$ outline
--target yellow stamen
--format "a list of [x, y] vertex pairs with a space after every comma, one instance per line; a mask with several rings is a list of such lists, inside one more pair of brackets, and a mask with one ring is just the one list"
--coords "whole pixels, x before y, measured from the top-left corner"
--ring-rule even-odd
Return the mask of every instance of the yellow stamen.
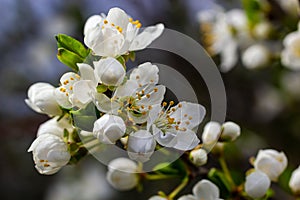
[[109, 22], [106, 20], [104, 20], [104, 24], [107, 24]]
[[170, 101], [169, 105], [171, 106], [174, 105], [174, 101]]
[[146, 94], [146, 97], [149, 98], [150, 98], [151, 95], [150, 94]]
[[136, 26], [136, 28], [141, 28], [142, 26], [141, 22], [140, 24], [139, 22]]

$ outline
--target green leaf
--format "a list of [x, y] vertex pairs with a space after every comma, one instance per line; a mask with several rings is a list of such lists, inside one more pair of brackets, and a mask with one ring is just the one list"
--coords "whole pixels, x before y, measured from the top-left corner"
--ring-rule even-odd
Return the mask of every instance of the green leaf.
[[62, 48], [58, 48], [57, 58], [64, 64], [71, 68], [72, 69], [76, 72], [78, 72], [78, 68], [77, 63], [83, 63], [84, 59], [79, 56], [76, 54], [66, 49]]
[[126, 63], [126, 62], [125, 58], [122, 56], [120, 56], [116, 58], [124, 67]]
[[80, 139], [78, 131], [75, 129], [72, 133], [71, 137], [72, 135], [72, 141], [76, 143], [82, 142], [81, 141], [81, 139]]
[[260, 6], [258, 1], [256, 0], [242, 0], [242, 2], [246, 15], [251, 26], [252, 26], [259, 22], [261, 17], [260, 10]]
[[157, 173], [172, 175], [178, 175], [179, 170], [178, 172], [178, 170], [173, 168], [171, 164], [172, 163], [165, 162], [163, 163], [161, 163], [157, 165], [153, 168], [153, 172], [154, 171]]
[[107, 91], [108, 87], [109, 86], [103, 85], [98, 85], [97, 88], [96, 88], [98, 93], [103, 93]]
[[86, 58], [89, 54], [89, 50], [85, 48], [85, 47], [82, 43], [75, 39], [70, 36], [63, 34], [59, 34], [55, 36], [56, 40], [57, 40], [57, 44], [58, 48], [63, 48], [68, 50], [78, 55], [83, 58]]

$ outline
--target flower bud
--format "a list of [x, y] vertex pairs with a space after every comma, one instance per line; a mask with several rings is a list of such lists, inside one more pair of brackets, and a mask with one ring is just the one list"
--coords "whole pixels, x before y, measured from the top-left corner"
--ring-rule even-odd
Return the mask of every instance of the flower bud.
[[224, 141], [232, 141], [236, 140], [236, 138], [240, 135], [241, 129], [240, 131], [240, 126], [237, 124], [233, 122], [228, 121], [230, 122], [225, 122], [222, 126], [221, 140]]
[[267, 21], [262, 21], [264, 22], [261, 22], [255, 25], [254, 30], [253, 28], [253, 32], [254, 36], [258, 38], [259, 39], [265, 39], [269, 38], [270, 35], [272, 31], [272, 24]]
[[44, 134], [51, 134], [59, 136], [61, 138], [63, 138], [64, 130], [65, 129], [67, 129], [68, 132], [72, 132], [73, 130], [73, 128], [69, 121], [65, 118], [63, 118], [58, 121], [57, 122], [58, 118], [59, 117], [55, 117], [41, 124], [38, 129], [37, 133], [37, 137], [38, 137]]
[[253, 198], [258, 198], [263, 197], [266, 193], [270, 186], [271, 182], [269, 178], [265, 173], [259, 171], [255, 171], [246, 177], [245, 188], [245, 190], [248, 195]]
[[265, 150], [260, 150], [254, 162], [254, 165], [255, 169], [265, 173], [272, 181], [277, 181], [278, 178], [285, 169], [287, 166], [287, 159], [284, 153], [283, 152], [279, 152], [275, 150], [269, 149]]
[[203, 143], [209, 145], [214, 144], [218, 141], [221, 131], [221, 125], [217, 122], [212, 121], [210, 122], [209, 122], [205, 125], [204, 130], [202, 134], [202, 139]]
[[156, 143], [152, 134], [149, 132], [145, 130], [140, 130], [136, 132], [130, 134], [128, 140], [128, 154], [130, 158], [140, 162], [145, 162], [149, 160], [155, 149]]
[[190, 159], [194, 165], [195, 164], [197, 166], [201, 166], [207, 163], [207, 154], [205, 150], [203, 149], [197, 149], [190, 152]]
[[32, 84], [28, 90], [28, 99], [25, 99], [26, 104], [30, 107], [35, 111], [39, 113], [46, 114], [53, 116], [60, 115], [62, 112], [55, 98], [54, 94], [55, 88], [51, 85], [47, 83], [40, 82], [38, 83]]
[[108, 164], [108, 168], [107, 177], [106, 175], [107, 180], [111, 186], [118, 190], [123, 191], [132, 189], [137, 186], [138, 182], [138, 175], [136, 174], [137, 170], [138, 167], [136, 163], [131, 160], [127, 158], [118, 158], [113, 160]]
[[120, 62], [113, 58], [103, 58], [105, 59], [101, 59], [97, 62], [94, 62], [95, 70], [95, 75], [98, 79], [98, 83], [99, 82], [108, 86], [119, 86], [123, 81], [126, 73], [124, 68]]
[[33, 155], [33, 159], [35, 163], [35, 166], [39, 173], [47, 175], [50, 175], [55, 173], [62, 167], [66, 165], [69, 161], [71, 156], [68, 150], [67, 144], [59, 137], [55, 135], [46, 133], [41, 135], [37, 137], [28, 150], [28, 153], [32, 151]]
[[251, 69], [253, 69], [263, 67], [267, 65], [269, 63], [270, 59], [270, 53], [268, 49], [262, 45], [257, 44], [249, 47], [243, 52], [242, 57], [242, 62], [246, 68]]
[[126, 128], [125, 124], [122, 118], [110, 114], [106, 114], [102, 116], [102, 117], [95, 121], [93, 131], [94, 136], [98, 138], [100, 142], [107, 144], [113, 144], [118, 140], [125, 134]]
[[299, 195], [300, 195], [300, 166], [295, 170], [294, 170], [292, 174], [289, 182], [289, 186], [293, 192], [294, 194]]

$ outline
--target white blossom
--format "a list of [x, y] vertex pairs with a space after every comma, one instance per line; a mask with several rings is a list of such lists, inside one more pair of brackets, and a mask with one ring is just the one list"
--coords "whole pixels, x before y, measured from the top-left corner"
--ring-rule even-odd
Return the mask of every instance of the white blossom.
[[242, 56], [242, 61], [245, 67], [249, 69], [254, 69], [262, 67], [265, 67], [270, 61], [270, 51], [264, 46], [260, 44], [254, 44], [246, 49], [243, 53]]
[[211, 33], [215, 39], [211, 45], [211, 49], [213, 54], [220, 54], [221, 60], [221, 66], [220, 64], [221, 71], [226, 72], [230, 70], [234, 67], [237, 62], [238, 56], [238, 49], [243, 48], [249, 44], [252, 40], [250, 36], [249, 31], [248, 22], [245, 14], [243, 10], [237, 9], [233, 9], [225, 13], [221, 14], [217, 16], [216, 24], [215, 22]]
[[110, 9], [106, 17], [103, 13], [102, 16], [98, 15], [91, 16], [87, 21], [84, 28], [84, 35], [85, 33], [84, 41], [87, 46], [97, 55], [107, 57], [114, 57], [125, 54], [129, 51], [141, 50], [145, 48], [153, 42], [157, 38], [161, 35], [164, 29], [164, 24], [158, 24], [154, 26], [146, 27], [140, 34], [139, 31], [142, 25], [138, 20], [134, 20], [125, 13], [122, 9], [116, 7]]
[[33, 159], [35, 163], [35, 166], [39, 173], [49, 175], [56, 173], [58, 171], [69, 162], [71, 156], [68, 150], [67, 144], [58, 136], [56, 135], [46, 133], [41, 135], [37, 137], [28, 150], [28, 153], [32, 151], [33, 155]]
[[28, 90], [28, 99], [25, 99], [26, 104], [35, 111], [39, 113], [47, 114], [51, 116], [56, 116], [61, 114], [62, 112], [57, 101], [56, 100], [54, 94], [55, 88], [51, 85], [47, 83], [39, 82], [39, 83], [32, 84]]
[[175, 103], [171, 101], [168, 107], [164, 112], [162, 106], [158, 105], [153, 106], [149, 113], [149, 116], [147, 122], [147, 129], [151, 130], [157, 142], [161, 145], [167, 147], [171, 147], [183, 151], [192, 149], [199, 144], [200, 141], [194, 131], [202, 121], [205, 115], [205, 108], [199, 104], [186, 102], [185, 101], [179, 102], [176, 106], [170, 107]]
[[200, 181], [193, 187], [193, 195], [185, 195], [179, 198], [178, 200], [197, 200], [201, 199], [210, 200], [220, 200], [220, 192], [218, 188], [215, 184], [208, 180], [205, 179]]
[[210, 121], [212, 122], [208, 122], [205, 126], [202, 135], [202, 140], [204, 144], [209, 145], [214, 145], [219, 139], [221, 132], [221, 126], [218, 122]]
[[298, 168], [293, 171], [289, 182], [289, 186], [295, 195], [296, 194], [300, 194], [300, 165]]
[[57, 102], [64, 108], [71, 108], [76, 106], [80, 108], [85, 106], [93, 100], [93, 94], [96, 93], [96, 88], [97, 84], [96, 79], [94, 73], [94, 69], [90, 65], [83, 63], [78, 63], [80, 75], [73, 72], [68, 72], [63, 75], [60, 80], [61, 87], [56, 88], [55, 93]]
[[201, 148], [201, 149], [192, 150], [190, 153], [190, 159], [194, 165], [195, 164], [197, 166], [201, 166], [207, 163], [207, 152], [205, 150]]
[[120, 157], [111, 161], [108, 165], [107, 180], [111, 186], [118, 190], [123, 191], [130, 190], [137, 186], [138, 182], [138, 177], [137, 172], [138, 168], [137, 164], [133, 161], [127, 158]]
[[96, 62], [94, 62], [95, 72], [95, 74], [98, 80], [98, 82], [108, 86], [118, 86], [122, 83], [126, 73], [124, 68], [120, 62], [113, 58], [103, 58]]
[[59, 136], [61, 138], [63, 138], [64, 130], [65, 128], [68, 132], [72, 132], [73, 130], [73, 128], [70, 122], [67, 118], [61, 118], [58, 122], [58, 117], [55, 117], [41, 124], [38, 129], [37, 133], [37, 137], [38, 137], [44, 134], [51, 134]]
[[153, 135], [149, 132], [145, 130], [139, 130], [139, 131], [131, 133], [128, 138], [128, 147], [127, 149], [129, 157], [134, 160], [141, 162], [145, 162], [149, 160], [155, 149], [156, 143], [156, 142], [153, 137]]
[[254, 171], [246, 177], [245, 188], [246, 193], [251, 197], [254, 198], [259, 198], [264, 196], [269, 188], [271, 184], [271, 182], [268, 176], [264, 173], [260, 171]]
[[300, 23], [298, 23], [298, 30], [294, 32], [287, 34], [283, 40], [283, 44], [284, 48], [282, 52], [281, 53], [281, 61], [284, 66], [288, 68], [293, 70], [297, 70], [300, 69], [300, 32], [299, 27]]
[[135, 123], [143, 123], [147, 121], [149, 111], [153, 105], [161, 104], [166, 90], [165, 86], [160, 85], [156, 85], [158, 81], [158, 70], [157, 66], [150, 63], [145, 63], [140, 65], [135, 69], [133, 70], [129, 80], [128, 80], [123, 84], [117, 87], [111, 99], [103, 94], [97, 94], [95, 97], [95, 103], [98, 109], [103, 112], [116, 114], [126, 112], [130, 120]]
[[287, 166], [287, 159], [284, 153], [283, 152], [279, 152], [275, 150], [271, 149], [267, 149], [265, 150], [260, 150], [254, 162], [254, 165], [255, 169], [265, 173], [272, 181], [277, 181], [278, 177], [280, 176]]
[[221, 139], [221, 140], [226, 141], [233, 141], [237, 139], [237, 137], [239, 137], [241, 132], [240, 127], [239, 125], [233, 122], [229, 121], [222, 124], [222, 126]]
[[271, 23], [265, 20], [266, 21], [262, 21], [256, 24], [253, 29], [253, 33], [256, 38], [261, 39], [268, 39], [271, 33], [273, 28]]
[[118, 140], [125, 134], [126, 128], [125, 124], [122, 118], [118, 116], [107, 114], [105, 114], [97, 120], [95, 121], [93, 131], [94, 136], [99, 139], [100, 142], [107, 144], [113, 144]]

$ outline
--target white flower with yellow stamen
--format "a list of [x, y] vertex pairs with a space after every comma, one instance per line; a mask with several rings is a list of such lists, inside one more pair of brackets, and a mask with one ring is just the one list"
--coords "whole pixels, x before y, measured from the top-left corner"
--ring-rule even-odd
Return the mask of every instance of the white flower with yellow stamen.
[[98, 15], [91, 16], [87, 21], [84, 28], [84, 41], [87, 46], [97, 55], [107, 57], [114, 57], [125, 54], [131, 51], [141, 50], [145, 48], [158, 37], [161, 35], [164, 29], [164, 24], [158, 24], [154, 26], [146, 27], [144, 31], [140, 33], [138, 33], [142, 25], [138, 20], [134, 20], [127, 15], [122, 9], [116, 7], [110, 9], [106, 17], [103, 13], [102, 16]]
[[57, 102], [64, 108], [71, 108], [75, 106], [80, 108], [85, 106], [93, 100], [93, 95], [96, 91], [97, 82], [95, 77], [93, 68], [87, 64], [82, 63], [78, 63], [79, 70], [80, 76], [73, 72], [68, 72], [63, 75], [60, 80], [61, 86], [55, 90], [55, 94]]
[[28, 153], [32, 151], [36, 169], [37, 169], [39, 173], [49, 175], [56, 173], [58, 171], [69, 162], [71, 156], [68, 150], [67, 144], [63, 141], [63, 139], [56, 135], [46, 133], [41, 135], [37, 137], [28, 150]]
[[166, 90], [165, 86], [160, 85], [156, 85], [158, 81], [158, 67], [149, 63], [145, 63], [140, 65], [137, 69], [133, 70], [130, 76], [130, 79], [126, 81], [123, 85], [118, 86], [111, 99], [104, 94], [99, 94], [99, 93], [95, 95], [95, 103], [97, 107], [101, 112], [108, 113], [116, 114], [121, 113], [127, 113], [128, 117], [132, 122], [140, 124], [146, 122], [148, 117], [149, 110], [151, 110], [153, 105], [161, 104]]
[[[180, 150], [188, 150], [192, 149], [199, 144], [200, 141], [194, 131], [204, 118], [205, 112], [205, 108], [199, 104], [186, 102], [181, 102], [174, 106], [174, 102], [172, 100], [164, 112], [161, 105], [156, 105], [150, 110], [149, 115], [147, 122], [147, 129], [151, 131], [156, 141], [161, 145], [167, 147], [171, 147]], [[167, 106], [167, 102], [163, 102], [163, 106]]]

